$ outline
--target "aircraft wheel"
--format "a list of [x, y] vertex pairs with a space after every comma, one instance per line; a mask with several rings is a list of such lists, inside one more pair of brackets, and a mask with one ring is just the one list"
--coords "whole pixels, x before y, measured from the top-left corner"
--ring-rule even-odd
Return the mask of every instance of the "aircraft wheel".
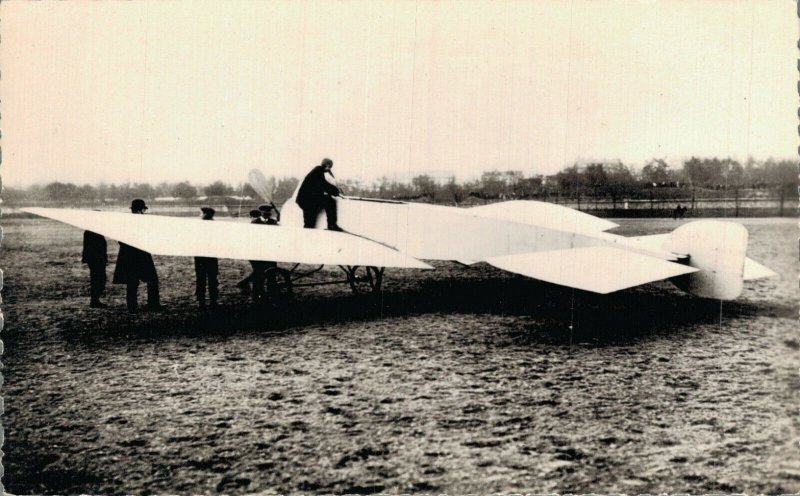
[[267, 270], [269, 271], [274, 271], [276, 285], [275, 290], [277, 295], [282, 296], [286, 296], [288, 297], [293, 295], [293, 282], [290, 271], [276, 266]]
[[380, 292], [385, 268], [368, 266], [367, 267], [355, 266], [343, 266], [342, 269], [346, 274], [348, 282], [354, 294], [376, 294]]
[[[293, 295], [293, 283], [290, 271], [285, 269], [277, 268], [277, 274], [279, 281], [279, 287], [288, 295]], [[280, 280], [282, 279], [282, 285]]]

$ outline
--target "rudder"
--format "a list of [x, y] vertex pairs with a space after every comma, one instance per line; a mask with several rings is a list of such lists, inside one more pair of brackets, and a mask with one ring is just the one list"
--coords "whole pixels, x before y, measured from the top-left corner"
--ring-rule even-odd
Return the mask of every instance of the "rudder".
[[684, 253], [689, 255], [688, 264], [701, 270], [669, 280], [679, 288], [697, 296], [722, 300], [731, 300], [737, 298], [743, 290], [744, 270], [748, 241], [748, 233], [745, 227], [740, 224], [713, 220], [704, 220], [687, 223], [677, 228], [669, 235], [662, 248], [675, 253]]

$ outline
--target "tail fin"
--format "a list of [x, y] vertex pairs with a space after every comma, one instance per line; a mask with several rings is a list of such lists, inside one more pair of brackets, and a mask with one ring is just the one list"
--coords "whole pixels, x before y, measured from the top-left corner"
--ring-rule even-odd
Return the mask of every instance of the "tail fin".
[[697, 296], [725, 300], [736, 299], [741, 293], [743, 288], [744, 272], [748, 240], [748, 232], [741, 224], [711, 220], [704, 220], [687, 223], [679, 227], [669, 234], [661, 248], [676, 253], [689, 254], [688, 264], [700, 271], [670, 279], [677, 287]]

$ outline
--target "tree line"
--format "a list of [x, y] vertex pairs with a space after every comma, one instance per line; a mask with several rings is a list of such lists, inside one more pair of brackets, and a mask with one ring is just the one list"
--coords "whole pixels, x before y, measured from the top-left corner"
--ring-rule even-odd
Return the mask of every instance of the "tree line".
[[[454, 176], [444, 179], [421, 174], [406, 182], [382, 178], [367, 184], [354, 180], [345, 179], [338, 182], [344, 194], [392, 199], [429, 201], [437, 203], [458, 204], [472, 198], [484, 200], [537, 198], [553, 201], [610, 200], [614, 206], [623, 199], [690, 198], [740, 195], [740, 190], [763, 190], [781, 198], [781, 202], [790, 195], [796, 195], [798, 182], [798, 165], [796, 161], [770, 159], [763, 161], [750, 159], [743, 164], [730, 159], [692, 157], [682, 163], [680, 168], [672, 169], [663, 158], [650, 160], [640, 169], [624, 164], [620, 161], [588, 162], [567, 167], [553, 175], [526, 175], [521, 171], [487, 171], [474, 180], [458, 182]], [[22, 189], [8, 187], [3, 190], [2, 197], [6, 204], [49, 202], [126, 202], [133, 198], [149, 200], [164, 199], [226, 203], [248, 197], [258, 201], [259, 196], [249, 184], [230, 185], [218, 180], [203, 187], [184, 182], [152, 184], [145, 183], [81, 185], [58, 182], [32, 186]], [[280, 203], [289, 198], [299, 182], [296, 177], [270, 178], [268, 186], [274, 202]]]

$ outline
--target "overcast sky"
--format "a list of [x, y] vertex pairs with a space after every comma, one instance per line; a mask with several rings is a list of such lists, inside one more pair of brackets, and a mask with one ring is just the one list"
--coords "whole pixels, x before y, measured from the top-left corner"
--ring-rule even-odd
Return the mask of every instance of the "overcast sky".
[[5, 1], [0, 4], [2, 40], [0, 44], [3, 182], [11, 187], [59, 180], [79, 183], [189, 181], [200, 185], [218, 179], [239, 184], [254, 167], [269, 175], [300, 176], [327, 155], [335, 161], [336, 177], [369, 180], [385, 175], [398, 179], [427, 171], [451, 172], [463, 179], [494, 168], [550, 174], [579, 158], [617, 159], [640, 166], [650, 157], [666, 158], [676, 164], [689, 155], [796, 158], [796, 42], [798, 35], [794, 1], [496, 1], [442, 2], [415, 1], [229, 2], [53, 2]]

